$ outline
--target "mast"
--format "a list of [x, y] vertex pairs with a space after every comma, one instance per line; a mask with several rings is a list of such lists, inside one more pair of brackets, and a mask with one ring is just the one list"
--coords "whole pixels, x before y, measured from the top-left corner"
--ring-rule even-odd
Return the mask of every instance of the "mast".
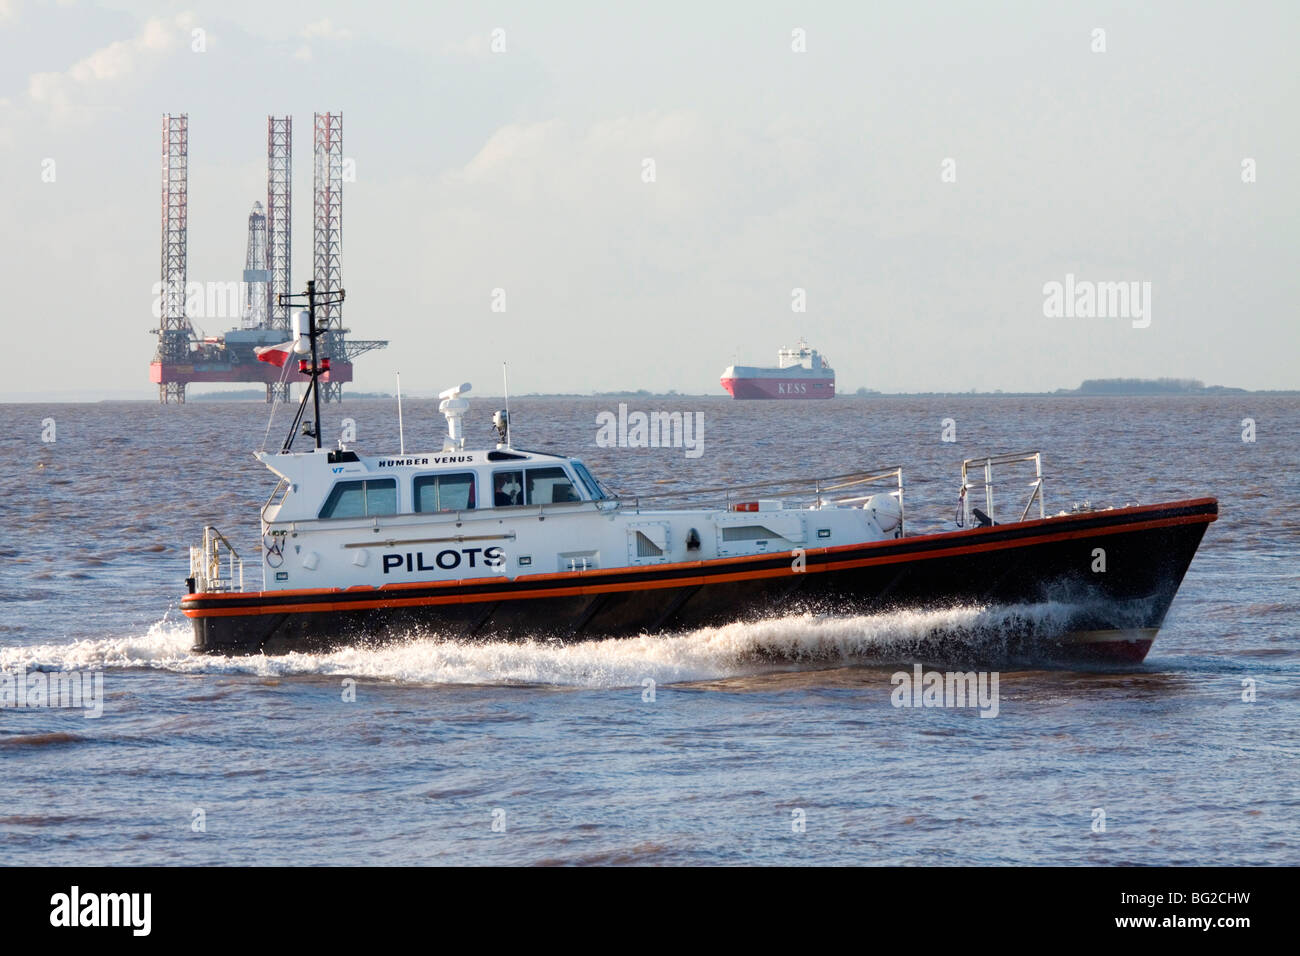
[[313, 436], [317, 451], [322, 447], [321, 432], [319, 378], [330, 371], [330, 357], [318, 358], [317, 338], [329, 330], [317, 328], [316, 313], [318, 305], [332, 306], [343, 302], [346, 290], [340, 289], [317, 293], [315, 279], [307, 281], [306, 293], [278, 296], [278, 304], [285, 306], [305, 304], [293, 299], [306, 297], [308, 324], [307, 330], [296, 329], [298, 335], [295, 341], [294, 353], [301, 354], [301, 340], [304, 335], [309, 339], [310, 359], [299, 359], [299, 372], [309, 376], [309, 381], [281, 451], [289, 452], [303, 419], [308, 397], [312, 397], [315, 417], [310, 428], [303, 427], [303, 433]]
[[318, 380], [321, 371], [318, 364], [317, 334], [315, 320], [316, 301], [315, 280], [308, 280], [307, 288], [309, 323], [309, 334], [311, 353], [310, 383], [309, 388], [314, 400], [314, 416], [313, 428], [316, 450], [321, 448], [320, 402]]

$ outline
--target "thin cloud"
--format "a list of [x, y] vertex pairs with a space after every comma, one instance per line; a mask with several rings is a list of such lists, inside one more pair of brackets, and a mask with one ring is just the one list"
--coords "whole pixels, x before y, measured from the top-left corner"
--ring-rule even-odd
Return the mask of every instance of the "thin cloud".
[[122, 84], [135, 77], [149, 74], [172, 55], [189, 47], [195, 20], [191, 13], [183, 13], [171, 18], [154, 18], [145, 22], [133, 38], [113, 42], [76, 62], [65, 71], [33, 73], [29, 78], [27, 94], [28, 103], [34, 110], [43, 111], [53, 119], [65, 118], [80, 108], [98, 104]]
[[311, 39], [317, 38], [344, 41], [351, 39], [352, 33], [344, 28], [334, 26], [330, 18], [326, 18], [308, 25], [302, 30], [301, 35], [306, 38]]
[[[318, 40], [337, 43], [346, 43], [350, 41], [353, 33], [345, 28], [335, 26], [329, 17], [306, 25], [299, 35], [309, 41]], [[311, 61], [314, 55], [311, 43], [304, 43], [293, 54], [294, 58], [304, 62]]]

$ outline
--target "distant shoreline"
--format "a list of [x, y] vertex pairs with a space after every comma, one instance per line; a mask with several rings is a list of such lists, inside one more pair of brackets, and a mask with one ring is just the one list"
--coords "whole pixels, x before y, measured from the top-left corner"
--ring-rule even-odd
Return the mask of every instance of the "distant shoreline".
[[[1101, 398], [1134, 399], [1191, 398], [1300, 397], [1300, 390], [1256, 390], [1226, 389], [1193, 393], [1137, 393], [1085, 394], [1074, 391], [1038, 392], [907, 392], [894, 393], [873, 392], [863, 395], [844, 393], [831, 400], [880, 399], [1078, 399]], [[678, 401], [683, 400], [731, 403], [737, 401], [726, 395], [651, 392], [578, 394], [566, 393], [533, 393], [511, 396], [511, 400], [665, 400]], [[157, 399], [135, 398], [81, 398], [9, 399], [0, 400], [0, 405], [113, 404], [158, 404]], [[234, 403], [265, 404], [264, 396], [251, 397], [234, 393], [212, 393], [188, 398], [189, 403], [207, 404], [227, 402]], [[345, 395], [344, 405], [352, 402], [395, 401], [395, 396], [369, 394], [356, 396]], [[404, 401], [436, 401], [438, 396], [431, 394], [404, 394]], [[778, 401], [743, 400], [739, 404], [782, 404]], [[481, 395], [478, 400], [504, 402], [502, 396]]]
[[[1075, 389], [1060, 389], [1050, 392], [1008, 392], [1003, 390], [954, 392], [882, 392], [864, 388], [836, 393], [836, 398], [951, 398], [970, 397], [985, 398], [1124, 397], [1192, 396], [1300, 395], [1300, 390], [1251, 390], [1221, 386], [1207, 386], [1197, 379], [1088, 379]], [[662, 392], [639, 389], [626, 391], [609, 391], [586, 393], [525, 393], [515, 396], [520, 399], [677, 399], [733, 401], [732, 396], [716, 393], [684, 393], [673, 390]], [[250, 390], [245, 392], [213, 393], [191, 396], [191, 401], [234, 400], [264, 400], [263, 392]], [[358, 400], [395, 400], [395, 395], [363, 392], [346, 397]], [[436, 398], [436, 393], [410, 393], [406, 397], [415, 400]], [[502, 397], [483, 395], [484, 399]]]
[[[883, 392], [864, 388], [837, 393], [837, 399], [875, 398], [1107, 398], [1300, 396], [1300, 389], [1268, 389], [1254, 390], [1222, 386], [1207, 386], [1196, 380], [1172, 379], [1147, 380], [1137, 379], [1088, 379], [1075, 389], [1058, 389], [1050, 392], [960, 391]], [[525, 393], [511, 396], [517, 400], [526, 399], [680, 400], [735, 401], [729, 395], [718, 393], [686, 393], [670, 390], [662, 392], [639, 389], [635, 390], [582, 393]], [[73, 397], [0, 397], [0, 404], [34, 404], [157, 403], [154, 399], [139, 397], [89, 397], [72, 393]], [[188, 402], [250, 402], [265, 403], [265, 392], [259, 389], [201, 393], [188, 396]], [[395, 401], [395, 395], [381, 392], [345, 392], [345, 401]], [[437, 399], [437, 392], [417, 392], [406, 393], [404, 399], [416, 401]], [[477, 399], [505, 401], [500, 395], [476, 395]]]

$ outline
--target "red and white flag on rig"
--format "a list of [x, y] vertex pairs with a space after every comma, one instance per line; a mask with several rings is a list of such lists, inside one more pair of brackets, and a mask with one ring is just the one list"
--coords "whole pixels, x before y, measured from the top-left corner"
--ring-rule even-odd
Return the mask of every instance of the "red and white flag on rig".
[[267, 362], [277, 367], [283, 367], [289, 360], [293, 353], [295, 342], [292, 340], [281, 344], [254, 348], [258, 360]]

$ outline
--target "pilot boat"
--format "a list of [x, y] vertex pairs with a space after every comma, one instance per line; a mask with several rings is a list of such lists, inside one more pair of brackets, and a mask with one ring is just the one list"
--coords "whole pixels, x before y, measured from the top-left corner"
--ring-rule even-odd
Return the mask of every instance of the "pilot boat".
[[[301, 372], [311, 378], [283, 448], [256, 456], [279, 480], [261, 512], [260, 587], [245, 590], [242, 559], [226, 537], [211, 526], [194, 549], [181, 610], [193, 622], [196, 651], [223, 654], [278, 653], [428, 634], [457, 639], [533, 638], [586, 639], [669, 632], [783, 613], [798, 605], [835, 613], [969, 604], [1014, 606], [1054, 602], [1068, 609], [1068, 619], [1036, 655], [1138, 662], [1145, 657], [1218, 505], [1213, 498], [1046, 515], [1041, 454], [1030, 452], [966, 460], [962, 468], [955, 530], [907, 534], [901, 466], [814, 479], [641, 496], [614, 494], [576, 457], [514, 447], [508, 413], [496, 411], [492, 447], [470, 447], [464, 435], [468, 382], [441, 393], [447, 431], [441, 449], [385, 456], [321, 447], [315, 319], [306, 312], [295, 324]], [[1000, 521], [994, 496], [994, 469], [1028, 468], [1028, 501]], [[311, 395], [317, 418], [303, 429], [317, 441], [309, 452], [291, 448]]]

